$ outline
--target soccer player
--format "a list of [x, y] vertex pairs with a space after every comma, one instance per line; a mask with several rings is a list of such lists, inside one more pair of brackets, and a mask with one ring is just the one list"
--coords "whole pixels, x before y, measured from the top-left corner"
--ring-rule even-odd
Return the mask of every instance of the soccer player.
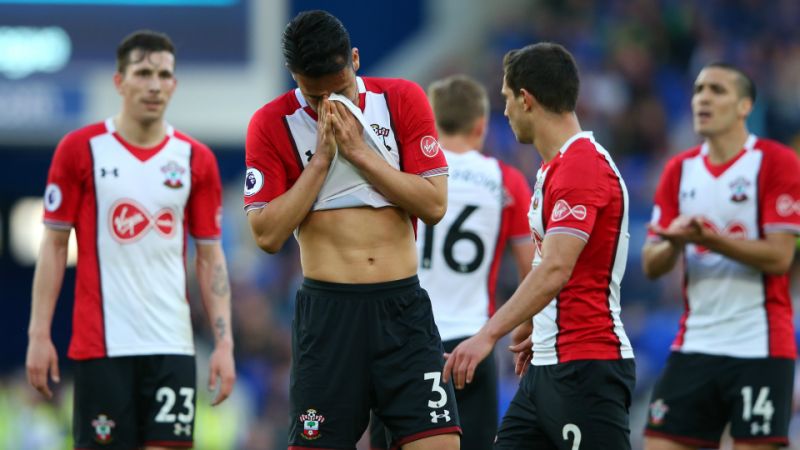
[[[489, 107], [488, 97], [482, 85], [467, 76], [457, 75], [434, 82], [428, 90], [441, 145], [449, 165], [448, 194], [448, 208], [444, 218], [435, 226], [420, 224], [417, 248], [420, 257], [419, 276], [421, 285], [430, 293], [435, 320], [446, 352], [450, 352], [457, 344], [478, 331], [495, 309], [495, 287], [502, 253], [509, 242], [521, 280], [530, 269], [533, 251], [527, 217], [531, 194], [527, 181], [519, 171], [493, 158], [481, 154], [487, 130]], [[461, 450], [491, 449], [497, 426], [497, 374], [494, 359], [491, 355], [477, 367], [475, 381], [464, 389], [455, 392], [463, 431]], [[375, 449], [388, 448], [383, 426], [372, 423], [371, 447]]]
[[[626, 187], [608, 152], [589, 133], [581, 130], [575, 110], [579, 87], [578, 71], [572, 55], [559, 44], [540, 43], [509, 52], [504, 59], [504, 82], [502, 93], [506, 101], [505, 113], [518, 142], [533, 144], [544, 161], [538, 172], [529, 214], [535, 247], [534, 266], [513, 295], [477, 333], [457, 346], [447, 358], [443, 379], [461, 388], [473, 381], [476, 367], [490, 352], [499, 338], [533, 317], [532, 366], [525, 372], [518, 390], [498, 430], [495, 449], [542, 448], [629, 449], [629, 409], [635, 374], [632, 350], [620, 319], [620, 284], [626, 264], [628, 245], [628, 197]], [[531, 340], [512, 348], [518, 352], [518, 363], [531, 353]]]
[[58, 359], [50, 335], [52, 318], [65, 270], [69, 234], [75, 228], [79, 252], [71, 341], [68, 354], [75, 362], [73, 433], [76, 448], [139, 448], [190, 447], [193, 443], [196, 377], [193, 337], [186, 288], [185, 250], [188, 234], [196, 239], [197, 275], [203, 300], [214, 334], [215, 347], [210, 360], [209, 388], [220, 385], [212, 404], [220, 404], [231, 392], [235, 379], [230, 316], [230, 293], [226, 264], [220, 241], [221, 188], [216, 159], [207, 146], [176, 130], [164, 121], [165, 110], [176, 87], [174, 45], [165, 34], [139, 30], [125, 38], [118, 47], [114, 84], [123, 101], [118, 115], [67, 134], [58, 145], [53, 158], [44, 197], [44, 220], [46, 227], [35, 272], [26, 366], [30, 384], [48, 398], [53, 397], [46, 378], [59, 382]]
[[295, 16], [284, 29], [282, 46], [287, 66], [298, 87], [273, 100], [255, 113], [247, 129], [245, 206], [256, 243], [269, 253], [277, 252], [294, 230], [299, 245], [304, 280], [297, 296], [293, 327], [289, 448], [354, 448], [367, 426], [371, 408], [386, 425], [398, 446], [409, 449], [458, 449], [460, 429], [452, 386], [440, 383], [443, 347], [433, 319], [430, 300], [418, 283], [415, 238], [415, 217], [432, 226], [446, 213], [447, 164], [436, 138], [433, 116], [423, 89], [408, 80], [358, 77], [359, 51], [350, 46], [349, 34], [338, 19], [325, 11], [306, 11]]
[[736, 67], [716, 62], [703, 68], [696, 79], [691, 103], [694, 128], [704, 139], [703, 144], [677, 155], [667, 163], [658, 186], [649, 237], [642, 251], [644, 272], [653, 279], [671, 271], [679, 259], [683, 259], [684, 313], [665, 369], [654, 389], [645, 433], [647, 450], [679, 450], [703, 447], [717, 448], [723, 428], [729, 423], [736, 450], [772, 449], [788, 443], [796, 350], [787, 275], [795, 250], [795, 239], [800, 230], [800, 163], [792, 150], [776, 142], [750, 135], [745, 122], [755, 102], [755, 88], [751, 79]]

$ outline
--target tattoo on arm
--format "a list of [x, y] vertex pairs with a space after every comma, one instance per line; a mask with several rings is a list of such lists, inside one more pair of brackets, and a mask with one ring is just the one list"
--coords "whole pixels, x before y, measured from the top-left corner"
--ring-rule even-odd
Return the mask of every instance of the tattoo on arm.
[[230, 289], [227, 274], [225, 268], [223, 264], [217, 264], [214, 268], [211, 283], [211, 289], [214, 294], [218, 296], [225, 296], [229, 295]]
[[221, 339], [225, 336], [226, 330], [226, 326], [225, 321], [222, 317], [218, 317], [215, 322], [214, 327], [216, 331], [218, 336], [217, 337]]

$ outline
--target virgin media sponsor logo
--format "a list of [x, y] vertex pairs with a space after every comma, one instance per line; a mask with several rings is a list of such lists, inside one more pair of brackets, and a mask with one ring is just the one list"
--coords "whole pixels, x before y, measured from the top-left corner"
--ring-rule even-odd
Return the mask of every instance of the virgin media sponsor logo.
[[140, 239], [151, 230], [165, 238], [169, 238], [174, 235], [177, 227], [177, 221], [175, 212], [167, 208], [162, 209], [151, 215], [143, 206], [131, 199], [121, 199], [110, 208], [108, 224], [112, 237], [119, 242], [124, 244], [134, 242]]

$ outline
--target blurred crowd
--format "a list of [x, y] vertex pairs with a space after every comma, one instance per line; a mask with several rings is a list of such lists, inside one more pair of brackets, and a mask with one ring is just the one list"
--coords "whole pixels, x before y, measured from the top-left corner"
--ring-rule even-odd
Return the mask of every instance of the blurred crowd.
[[[576, 55], [582, 78], [579, 113], [584, 130], [591, 130], [614, 157], [629, 188], [631, 203], [631, 252], [622, 288], [623, 318], [636, 353], [638, 378], [632, 421], [633, 448], [640, 448], [649, 389], [667, 356], [682, 308], [677, 273], [655, 282], [647, 281], [640, 269], [639, 251], [644, 240], [654, 187], [666, 158], [699, 142], [692, 130], [689, 104], [694, 78], [703, 64], [722, 60], [741, 67], [756, 80], [759, 95], [749, 123], [750, 131], [800, 148], [800, 8], [796, 0], [541, 0], [529, 2], [527, 8], [501, 15], [485, 45], [451, 56], [430, 79], [460, 71], [469, 73], [486, 83], [492, 100], [491, 127], [485, 151], [520, 168], [532, 179], [540, 162], [534, 149], [517, 143], [503, 115], [501, 60], [506, 51], [542, 40], [561, 42]], [[295, 289], [301, 281], [298, 249], [292, 239], [278, 255], [267, 255], [254, 246], [242, 209], [241, 174], [235, 174], [226, 190], [223, 240], [231, 272], [238, 380], [234, 397], [217, 409], [209, 408], [207, 398], [198, 398], [196, 448], [285, 449], [287, 421], [291, 321]], [[23, 372], [0, 379], [0, 448], [31, 449], [69, 447], [70, 390], [68, 381], [62, 382], [53, 405], [44, 402], [26, 385]], [[202, 365], [211, 337], [197, 291], [192, 293], [199, 358]], [[500, 355], [502, 413], [516, 388], [512, 365], [502, 340]], [[516, 286], [515, 272], [509, 260], [499, 278], [498, 299], [507, 298]], [[793, 298], [800, 302], [800, 270], [795, 263]], [[795, 415], [792, 437], [800, 449], [800, 415]], [[207, 375], [201, 366], [198, 383], [203, 387]]]

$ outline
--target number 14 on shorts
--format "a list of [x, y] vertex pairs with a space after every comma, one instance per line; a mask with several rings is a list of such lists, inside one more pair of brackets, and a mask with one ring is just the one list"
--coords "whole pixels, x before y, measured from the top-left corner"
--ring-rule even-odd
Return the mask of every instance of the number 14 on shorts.
[[[773, 402], [769, 399], [770, 388], [765, 386], [760, 388], [756, 396], [754, 398], [754, 390], [752, 386], [744, 386], [741, 390], [743, 408], [742, 409], [742, 419], [746, 422], [750, 422], [751, 434], [756, 436], [760, 433], [768, 436], [771, 432], [771, 423], [774, 412]], [[762, 416], [760, 419], [756, 416]], [[759, 423], [760, 420], [764, 422]]]

